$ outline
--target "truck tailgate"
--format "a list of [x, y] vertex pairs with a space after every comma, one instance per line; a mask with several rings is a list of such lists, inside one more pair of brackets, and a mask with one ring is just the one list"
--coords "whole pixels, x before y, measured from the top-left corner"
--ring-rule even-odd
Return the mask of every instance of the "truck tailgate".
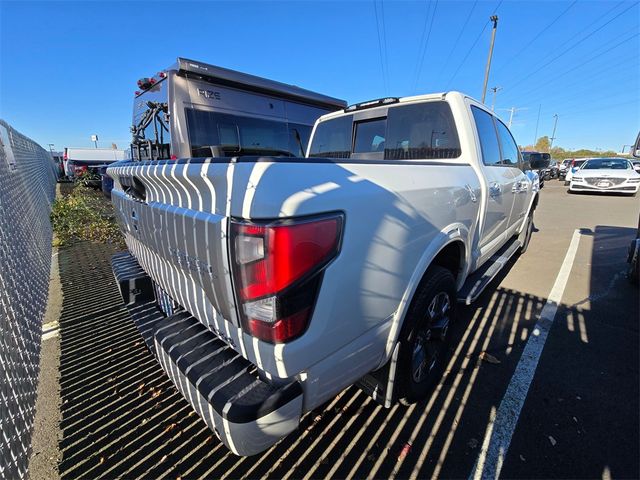
[[225, 163], [188, 164], [177, 162], [152, 163], [141, 162], [133, 166], [129, 164], [109, 168], [108, 173], [114, 180], [112, 200], [129, 249], [154, 282], [213, 331], [233, 345], [238, 336], [234, 297], [232, 292], [227, 252], [228, 215], [226, 214], [227, 196], [226, 176], [229, 165]]

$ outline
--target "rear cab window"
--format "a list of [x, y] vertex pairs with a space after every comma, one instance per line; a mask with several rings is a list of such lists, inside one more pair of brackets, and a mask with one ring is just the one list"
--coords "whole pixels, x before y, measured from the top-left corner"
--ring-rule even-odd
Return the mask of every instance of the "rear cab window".
[[443, 159], [458, 158], [461, 154], [460, 142], [450, 106], [446, 101], [431, 101], [417, 103], [399, 104], [388, 108], [385, 116], [382, 110], [381, 116], [371, 117], [374, 112], [365, 111], [360, 114], [345, 115], [326, 120], [318, 124], [309, 150], [309, 157], [352, 158], [395, 160], [418, 159]]

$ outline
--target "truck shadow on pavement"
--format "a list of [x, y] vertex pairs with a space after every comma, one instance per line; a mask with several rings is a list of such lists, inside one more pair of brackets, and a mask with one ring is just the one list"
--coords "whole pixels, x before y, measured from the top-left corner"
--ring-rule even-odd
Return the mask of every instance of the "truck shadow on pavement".
[[[546, 299], [506, 289], [489, 287], [473, 307], [460, 307], [457, 324], [452, 327], [452, 357], [445, 376], [428, 400], [409, 407], [398, 405], [385, 410], [353, 386], [303, 418], [298, 430], [261, 455], [243, 458], [230, 454], [184, 400], [155, 361], [121, 303], [108, 260], [115, 250], [103, 245], [81, 243], [60, 251], [60, 268], [64, 298], [61, 319], [61, 367], [62, 429], [60, 474], [62, 478], [160, 478], [209, 478], [270, 477], [274, 478], [331, 477], [339, 478], [440, 477], [468, 477], [475, 462], [492, 408], [498, 406], [529, 336]], [[560, 309], [554, 327], [565, 326], [569, 316], [588, 318], [589, 312], [577, 306]], [[601, 471], [586, 476], [600, 476]]]

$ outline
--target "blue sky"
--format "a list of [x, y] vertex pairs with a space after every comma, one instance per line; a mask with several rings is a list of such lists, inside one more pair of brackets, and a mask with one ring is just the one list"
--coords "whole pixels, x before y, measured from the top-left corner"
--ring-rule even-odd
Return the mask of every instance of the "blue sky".
[[480, 99], [491, 31], [488, 19], [495, 10], [499, 20], [489, 86], [503, 87], [496, 96], [496, 110], [508, 121], [510, 107], [515, 107], [512, 131], [520, 145], [533, 143], [539, 108], [538, 136], [552, 134], [554, 113], [559, 116], [555, 144], [566, 148], [619, 149], [633, 141], [640, 128], [640, 4], [628, 1], [467, 1], [409, 2], [392, 0], [275, 2], [172, 2], [166, 1], [108, 2], [0, 1], [0, 117], [44, 146], [52, 142], [58, 150], [65, 146], [93, 146], [89, 136], [99, 134], [101, 147], [116, 142], [121, 149], [128, 144], [133, 94], [137, 79], [165, 68], [182, 56], [293, 84], [344, 99], [351, 103], [388, 95], [399, 96], [456, 89]]

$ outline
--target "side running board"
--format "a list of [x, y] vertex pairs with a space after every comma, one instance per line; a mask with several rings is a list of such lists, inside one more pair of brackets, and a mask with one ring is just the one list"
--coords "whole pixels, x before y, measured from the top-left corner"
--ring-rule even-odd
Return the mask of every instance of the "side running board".
[[475, 272], [468, 277], [465, 283], [458, 293], [458, 302], [468, 305], [474, 302], [519, 249], [522, 243], [515, 237], [514, 239], [503, 247]]

